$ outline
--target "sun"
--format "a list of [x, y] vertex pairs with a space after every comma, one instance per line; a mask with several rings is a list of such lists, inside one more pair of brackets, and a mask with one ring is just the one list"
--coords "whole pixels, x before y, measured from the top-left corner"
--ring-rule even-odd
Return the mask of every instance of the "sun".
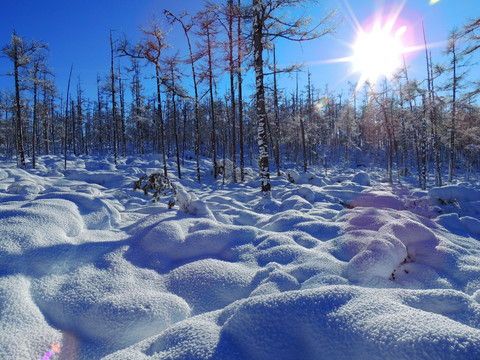
[[383, 27], [380, 21], [376, 21], [369, 31], [361, 30], [358, 34], [355, 42], [353, 46], [353, 55], [351, 60], [354, 72], [359, 72], [360, 76], [359, 85], [367, 81], [375, 83], [383, 77], [390, 78], [396, 70], [402, 66], [402, 56], [405, 51], [405, 47], [402, 43], [402, 36], [406, 31], [406, 26], [393, 30], [394, 21], [388, 21]]
[[[360, 74], [355, 89], [355, 94], [367, 82], [374, 86], [385, 80], [391, 80], [396, 73], [405, 67], [426, 47], [430, 48], [445, 45], [441, 43], [427, 43], [426, 38], [421, 38], [422, 30], [418, 28], [418, 24], [423, 24], [421, 15], [410, 9], [405, 8], [406, 0], [401, 0], [401, 4], [382, 6], [360, 23], [350, 5], [348, 0], [343, 0], [350, 16], [346, 18], [350, 23], [354, 31], [353, 42], [340, 40], [350, 51], [346, 56], [311, 62], [312, 65], [317, 64], [348, 63], [350, 66], [344, 77], [338, 80], [337, 85], [354, 74]], [[442, 0], [431, 0], [432, 3], [437, 3]]]

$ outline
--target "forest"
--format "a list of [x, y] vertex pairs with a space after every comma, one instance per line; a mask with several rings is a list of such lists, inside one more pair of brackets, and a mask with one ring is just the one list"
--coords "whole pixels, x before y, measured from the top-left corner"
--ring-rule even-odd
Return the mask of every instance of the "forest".
[[[18, 167], [36, 167], [36, 156], [53, 154], [65, 157], [65, 168], [69, 156], [94, 154], [111, 155], [114, 161], [127, 155], [162, 154], [164, 176], [173, 171], [181, 179], [185, 158], [197, 159], [197, 181], [202, 182], [198, 157], [211, 158], [213, 177], [235, 182], [244, 181], [245, 166], [258, 166], [264, 196], [270, 192], [270, 172], [277, 174], [292, 164], [305, 172], [312, 166], [321, 166], [326, 170], [333, 163], [355, 168], [371, 161], [386, 168], [386, 177], [391, 183], [410, 173], [418, 173], [418, 185], [423, 189], [453, 181], [456, 169], [462, 168], [469, 174], [478, 172], [480, 165], [480, 110], [477, 97], [480, 87], [469, 75], [480, 45], [480, 19], [468, 21], [460, 28], [451, 30], [445, 53], [448, 63], [436, 63], [425, 40], [425, 76], [421, 79], [410, 78], [406, 62], [390, 79], [380, 80], [376, 83], [350, 84], [348, 92], [333, 93], [328, 87], [311, 83], [309, 70], [299, 63], [283, 69], [278, 66], [275, 47], [277, 41], [306, 41], [329, 35], [342, 25], [335, 11], [326, 13], [322, 19], [296, 18], [284, 11], [292, 5], [308, 6], [308, 1], [253, 1], [254, 6], [229, 1], [208, 3], [201, 12], [176, 14], [166, 10], [143, 29], [143, 38], [137, 42], [130, 41], [127, 34], [109, 33], [111, 61], [97, 77], [97, 98], [85, 97], [80, 79], [76, 84], [71, 70], [66, 94], [59, 91], [48, 62], [50, 54], [46, 43], [23, 37], [14, 31], [10, 42], [2, 47], [3, 56], [10, 60], [11, 88], [0, 91], [0, 153], [6, 157], [16, 156]], [[188, 47], [180, 49], [169, 48], [169, 31], [183, 32]], [[293, 88], [282, 87], [279, 74], [286, 74], [297, 82]], [[156, 82], [156, 92], [152, 94], [145, 91], [145, 78]], [[176, 168], [167, 168], [167, 158], [175, 158]], [[299, 78], [307, 80], [307, 85], [299, 87]]]

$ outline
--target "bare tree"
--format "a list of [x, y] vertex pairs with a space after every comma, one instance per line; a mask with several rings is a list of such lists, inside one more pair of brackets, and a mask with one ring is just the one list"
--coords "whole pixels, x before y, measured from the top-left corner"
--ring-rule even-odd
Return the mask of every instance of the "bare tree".
[[227, 47], [225, 57], [225, 59], [228, 65], [224, 68], [229, 72], [230, 88], [230, 98], [231, 110], [229, 118], [231, 118], [232, 123], [231, 128], [232, 134], [232, 149], [233, 181], [237, 183], [236, 170], [237, 165], [236, 122], [236, 110], [235, 87], [234, 79], [236, 70], [235, 67], [234, 48], [235, 44], [233, 24], [238, 12], [232, 0], [227, 0], [227, 4], [222, 7], [215, 6], [210, 4], [209, 7], [214, 10], [220, 23], [224, 29], [227, 35]]
[[199, 58], [194, 54], [190, 39], [190, 32], [194, 24], [191, 18], [189, 22], [187, 22], [183, 19], [189, 14], [185, 12], [181, 15], [177, 16], [167, 10], [164, 10], [164, 13], [169, 21], [173, 25], [176, 21], [181, 25], [185, 35], [187, 41], [189, 52], [189, 61], [191, 66], [192, 76], [194, 88], [194, 97], [195, 119], [195, 148], [197, 180], [200, 184], [201, 179], [200, 174], [200, 169], [199, 154], [200, 146], [199, 107], [199, 103], [198, 86], [196, 72], [195, 67], [195, 63]]
[[241, 179], [242, 183], [245, 179], [244, 178], [244, 135], [243, 124], [244, 126], [243, 117], [243, 104], [242, 85], [243, 79], [242, 75], [243, 49], [243, 45], [244, 43], [242, 35], [242, 27], [241, 4], [241, 0], [238, 0], [237, 11], [237, 72], [238, 94], [238, 104], [239, 126], [240, 169]]
[[440, 162], [440, 147], [439, 143], [437, 117], [435, 106], [435, 97], [436, 99], [434, 88], [434, 78], [432, 68], [433, 70], [433, 65], [431, 59], [431, 52], [429, 58], [428, 53], [427, 44], [424, 26], [423, 28], [423, 32], [425, 52], [427, 71], [427, 83], [428, 95], [426, 105], [431, 124], [432, 130], [432, 143], [434, 162], [435, 186], [442, 186], [442, 180]]
[[65, 117], [64, 128], [65, 126], [64, 133], [64, 168], [66, 171], [67, 167], [67, 162], [68, 142], [68, 113], [69, 99], [70, 87], [71, 79], [73, 68], [73, 63], [70, 68], [69, 76], [68, 80], [67, 91], [66, 101], [65, 108]]
[[32, 168], [35, 168], [36, 164], [36, 153], [38, 152], [39, 136], [39, 130], [38, 121], [39, 117], [38, 94], [39, 88], [48, 86], [49, 81], [44, 77], [51, 73], [46, 64], [46, 57], [45, 48], [37, 50], [31, 57], [31, 65], [29, 69], [29, 79], [32, 83], [33, 99], [33, 111], [32, 134]]
[[114, 45], [112, 35], [112, 30], [110, 30], [110, 52], [111, 58], [110, 79], [110, 83], [111, 87], [110, 87], [112, 103], [112, 111], [113, 133], [113, 141], [114, 159], [114, 163], [117, 164], [117, 149], [118, 137], [117, 120], [116, 97], [115, 75], [114, 68]]
[[165, 32], [157, 21], [154, 19], [149, 29], [142, 29], [146, 39], [132, 47], [125, 38], [118, 46], [118, 51], [122, 54], [138, 59], [146, 59], [147, 61], [155, 66], [155, 74], [157, 89], [157, 107], [158, 119], [160, 126], [160, 145], [162, 153], [164, 176], [167, 176], [167, 167], [165, 143], [164, 124], [163, 120], [161, 94], [161, 66], [163, 50], [168, 47], [168, 45], [165, 39]]
[[[47, 74], [43, 74], [43, 78], [41, 83], [41, 87], [43, 94], [43, 99], [41, 109], [41, 115], [43, 126], [43, 139], [45, 151], [45, 154], [48, 155], [50, 151], [50, 131], [53, 127], [53, 116], [54, 114], [53, 105], [55, 94], [54, 84], [52, 79], [46, 77]], [[53, 140], [52, 142], [53, 146], [54, 144]]]
[[13, 62], [14, 70], [13, 74], [15, 83], [15, 98], [16, 120], [16, 139], [17, 157], [20, 156], [20, 164], [22, 168], [26, 167], [24, 144], [23, 122], [22, 115], [22, 111], [21, 86], [20, 88], [21, 76], [20, 71], [25, 68], [31, 62], [31, 58], [34, 54], [47, 47], [46, 45], [40, 42], [33, 41], [29, 42], [23, 38], [18, 36], [14, 30], [11, 37], [10, 43], [2, 48], [2, 52]]
[[165, 61], [165, 65], [167, 72], [164, 79], [167, 89], [171, 94], [172, 105], [173, 111], [172, 118], [173, 116], [173, 128], [175, 143], [175, 149], [177, 165], [177, 170], [178, 178], [181, 179], [181, 167], [179, 146], [178, 131], [177, 125], [178, 121], [177, 102], [177, 97], [185, 97], [184, 91], [179, 85], [179, 80], [180, 80], [178, 67], [179, 61], [178, 57], [174, 56], [166, 59]]
[[122, 154], [125, 158], [126, 154], [126, 137], [125, 114], [125, 90], [124, 85], [122, 81], [122, 76], [120, 66], [119, 64], [118, 75], [118, 87], [119, 91], [120, 107], [120, 125], [121, 129], [122, 147]]
[[289, 7], [306, 5], [309, 1], [307, 0], [253, 0], [252, 15], [253, 19], [252, 24], [255, 78], [256, 90], [256, 101], [257, 131], [259, 155], [258, 161], [261, 180], [261, 188], [263, 196], [269, 196], [271, 191], [269, 167], [268, 141], [267, 130], [267, 116], [265, 102], [264, 71], [263, 51], [268, 42], [280, 38], [295, 41], [305, 41], [315, 39], [332, 32], [336, 27], [333, 21], [335, 18], [335, 12], [330, 12], [317, 23], [312, 25], [311, 19], [307, 16], [300, 16], [297, 18], [290, 18], [284, 10]]
[[144, 153], [143, 142], [143, 130], [142, 121], [144, 113], [144, 97], [142, 94], [142, 85], [140, 79], [140, 66], [136, 58], [131, 58], [131, 62], [132, 64], [128, 71], [133, 72], [131, 83], [131, 93], [133, 100], [131, 107], [130, 117], [134, 124], [136, 131], [136, 135], [135, 137], [138, 142], [138, 151], [140, 156]]
[[208, 82], [208, 88], [210, 108], [211, 134], [211, 147], [213, 166], [213, 175], [216, 180], [218, 173], [216, 138], [216, 113], [214, 96], [215, 80], [216, 76], [214, 70], [219, 67], [218, 60], [214, 56], [213, 52], [218, 46], [216, 39], [219, 32], [217, 18], [212, 8], [207, 8], [205, 11], [199, 12], [195, 18], [199, 23], [199, 28], [196, 34], [202, 37], [202, 42], [198, 47], [205, 49], [199, 55], [199, 57], [205, 58], [206, 64], [202, 68], [203, 75], [201, 78], [203, 81], [205, 77]]
[[446, 53], [451, 57], [450, 66], [450, 70], [452, 75], [451, 82], [445, 87], [450, 89], [452, 94], [451, 105], [451, 117], [450, 128], [449, 145], [450, 149], [449, 154], [449, 164], [448, 181], [452, 182], [454, 174], [455, 162], [455, 140], [456, 132], [458, 91], [462, 88], [466, 73], [465, 71], [460, 71], [460, 68], [466, 67], [464, 55], [459, 48], [459, 44], [462, 38], [462, 33], [457, 29], [453, 29], [450, 33]]
[[467, 47], [464, 51], [464, 55], [469, 55], [474, 53], [480, 49], [480, 17], [469, 21], [463, 28], [463, 36], [468, 43]]

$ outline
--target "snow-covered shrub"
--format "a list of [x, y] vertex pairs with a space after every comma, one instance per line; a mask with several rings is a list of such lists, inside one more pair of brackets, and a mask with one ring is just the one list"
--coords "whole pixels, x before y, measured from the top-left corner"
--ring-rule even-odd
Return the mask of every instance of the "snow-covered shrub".
[[462, 186], [451, 185], [447, 186], [433, 188], [428, 191], [428, 196], [433, 205], [441, 206], [441, 213], [457, 213], [460, 217], [465, 215], [477, 216], [480, 211], [480, 192], [475, 189]]
[[[177, 192], [175, 187], [166, 176], [159, 173], [151, 173], [153, 174], [141, 176], [139, 180], [134, 182], [134, 190], [143, 190], [144, 194], [148, 197], [149, 191], [153, 191], [153, 202], [159, 201], [162, 196], [166, 196], [170, 194], [173, 197]], [[168, 204], [170, 209], [174, 205], [174, 201], [170, 200]]]
[[433, 188], [428, 191], [428, 195], [432, 200], [436, 201], [442, 205], [444, 205], [461, 201], [480, 201], [480, 192], [474, 189], [461, 186], [450, 185], [450, 186], [439, 187]]
[[186, 213], [193, 215], [206, 217], [211, 219], [215, 219], [212, 212], [204, 201], [200, 200], [192, 193], [185, 191], [183, 188], [179, 187], [176, 190], [175, 197], [180, 209]]
[[292, 169], [287, 171], [286, 176], [288, 181], [292, 183], [301, 184], [307, 184], [311, 183], [315, 179], [315, 175], [311, 173], [307, 172], [302, 172], [301, 174], [296, 171]]

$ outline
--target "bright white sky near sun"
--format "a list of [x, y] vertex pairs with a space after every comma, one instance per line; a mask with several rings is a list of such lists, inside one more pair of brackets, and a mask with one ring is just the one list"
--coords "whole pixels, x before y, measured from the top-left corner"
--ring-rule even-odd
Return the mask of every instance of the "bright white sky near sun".
[[[103, 76], [109, 71], [109, 30], [114, 29], [119, 36], [124, 31], [133, 42], [140, 39], [139, 27], [147, 26], [153, 14], [163, 19], [162, 10], [166, 8], [179, 14], [184, 8], [193, 13], [203, 7], [200, 0], [162, 1], [140, 0], [44, 0], [24, 0], [10, 1], [2, 0], [0, 16], [0, 42], [2, 46], [8, 43], [12, 30], [16, 29], [17, 33], [27, 39], [37, 39], [49, 43], [50, 51], [49, 63], [57, 77], [57, 86], [61, 92], [65, 92], [70, 64], [74, 64], [73, 80], [75, 85], [80, 78], [89, 98], [94, 98], [97, 73]], [[352, 75], [353, 61], [335, 62], [339, 59], [351, 58], [359, 26], [365, 30], [382, 14], [382, 28], [387, 17], [397, 11], [397, 20], [392, 26], [391, 36], [399, 31], [403, 46], [417, 46], [423, 43], [421, 28], [423, 19], [428, 43], [438, 45], [432, 49], [434, 62], [446, 61], [442, 56], [448, 32], [455, 26], [460, 27], [469, 19], [480, 16], [480, 2], [476, 0], [422, 0], [386, 1], [374, 0], [326, 0], [308, 12], [313, 16], [319, 15], [323, 9], [330, 10], [336, 8], [345, 19], [335, 36], [329, 36], [303, 44], [281, 42], [278, 46], [278, 64], [287, 64], [297, 61], [307, 63], [316, 88], [324, 88], [327, 82], [330, 90], [339, 91], [348, 87], [348, 81], [356, 83], [361, 75], [359, 71]], [[422, 79], [425, 67], [422, 50], [406, 55], [412, 78]], [[183, 34], [175, 27], [170, 36], [171, 43], [184, 55]], [[11, 71], [11, 65], [6, 59], [0, 59], [0, 75]], [[0, 76], [0, 90], [12, 85], [13, 81], [10, 77]], [[283, 87], [292, 82], [284, 75]], [[306, 76], [300, 79], [302, 85], [306, 83]], [[127, 60], [122, 60], [124, 65], [128, 64]]]

